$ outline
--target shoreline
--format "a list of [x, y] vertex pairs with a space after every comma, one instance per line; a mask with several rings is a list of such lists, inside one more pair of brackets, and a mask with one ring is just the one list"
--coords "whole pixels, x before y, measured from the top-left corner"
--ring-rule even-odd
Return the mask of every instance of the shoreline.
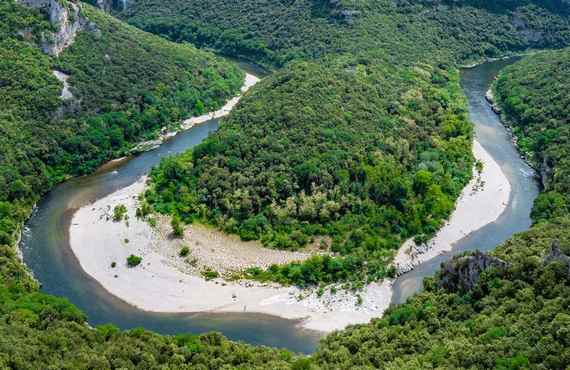
[[[294, 287], [284, 287], [277, 284], [248, 281], [231, 282], [218, 278], [209, 281], [185, 268], [186, 261], [177, 255], [180, 245], [156, 228], [152, 228], [147, 221], [137, 219], [135, 215], [138, 201], [137, 196], [145, 188], [145, 177], [133, 184], [79, 209], [73, 216], [69, 232], [70, 245], [83, 270], [102, 285], [110, 293], [141, 310], [168, 313], [262, 313], [300, 321], [299, 326], [311, 330], [326, 332], [342, 329], [351, 324], [366, 323], [375, 317], [381, 316], [388, 307], [391, 299], [391, 281], [369, 284], [361, 294], [362, 303], [358, 304], [356, 295], [340, 290], [333, 295], [329, 289], [319, 298], [316, 289], [304, 290]], [[112, 211], [118, 203], [127, 207], [128, 221], [113, 222]], [[142, 264], [130, 269], [125, 260], [132, 254], [142, 257]], [[198, 230], [192, 230], [196, 239]]]
[[[391, 304], [393, 280], [388, 279], [368, 285], [358, 293], [341, 290], [337, 284], [334, 294], [329, 286], [324, 293], [315, 288], [302, 290], [296, 287], [284, 287], [277, 284], [246, 281], [233, 282], [217, 278], [208, 281], [202, 277], [198, 269], [187, 266], [200, 258], [184, 259], [179, 256], [181, 245], [166, 233], [162, 221], [158, 227], [152, 228], [147, 221], [135, 218], [139, 195], [144, 189], [146, 178], [142, 177], [136, 182], [77, 210], [72, 217], [69, 233], [69, 244], [83, 270], [116, 297], [144, 311], [168, 313], [261, 313], [299, 321], [299, 327], [324, 333], [343, 329], [348, 325], [366, 323], [382, 315]], [[475, 158], [485, 164], [480, 175], [474, 168], [474, 177], [464, 189], [456, 202], [456, 208], [448, 221], [427, 245], [415, 246], [412, 239], [403, 244], [393, 262], [400, 274], [411, 270], [419, 264], [452, 249], [453, 244], [465, 236], [498, 219], [505, 209], [510, 199], [510, 184], [499, 166], [475, 139], [472, 147]], [[202, 242], [202, 261], [210, 261], [216, 254], [238, 260], [224, 248], [227, 236], [221, 232], [205, 228], [201, 231], [193, 224], [187, 236], [190, 241], [199, 240], [193, 246], [189, 245], [191, 252]], [[183, 121], [181, 129], [188, 129], [197, 124], [227, 115], [239, 101], [241, 95], [231, 99], [218, 111]], [[112, 222], [112, 211], [117, 204], [126, 205], [128, 221]], [[256, 77], [246, 73], [242, 94], [260, 80]], [[132, 254], [142, 257], [142, 263], [133, 269], [127, 266], [127, 257]], [[256, 252], [264, 257], [271, 254], [259, 244]], [[278, 255], [286, 260], [306, 258], [299, 253], [295, 257]], [[161, 135], [161, 141], [175, 135], [175, 132]]]
[[143, 152], [151, 151], [155, 149], [165, 142], [176, 136], [180, 132], [185, 131], [190, 129], [196, 125], [204, 123], [213, 119], [218, 119], [227, 116], [239, 102], [243, 96], [247, 91], [261, 80], [260, 78], [250, 73], [246, 72], [244, 82], [240, 89], [240, 93], [229, 100], [219, 109], [213, 112], [210, 112], [203, 115], [189, 118], [181, 121], [179, 130], [169, 131], [164, 127], [158, 138], [151, 140], [137, 143], [129, 152], [131, 155]]
[[[343, 329], [349, 325], [367, 323], [374, 318], [381, 317], [391, 302], [393, 281], [389, 279], [367, 285], [363, 291], [356, 293], [339, 289], [333, 294], [329, 287], [320, 297], [316, 288], [303, 290], [296, 287], [284, 287], [274, 283], [262, 283], [244, 280], [238, 282], [226, 281], [221, 278], [206, 281], [196, 269], [192, 269], [188, 264], [197, 245], [201, 245], [215, 253], [231, 256], [227, 250], [217, 250], [232, 237], [205, 227], [189, 225], [188, 239], [181, 242], [170, 237], [162, 226], [151, 227], [147, 221], [135, 218], [139, 195], [144, 189], [147, 178], [143, 177], [133, 184], [79, 209], [73, 216], [69, 232], [70, 246], [84, 271], [115, 296], [144, 311], [168, 313], [261, 313], [299, 321], [302, 328], [326, 333]], [[447, 223], [429, 243], [430, 248], [411, 248], [409, 241], [401, 248], [394, 262], [401, 274], [451, 248], [454, 243], [470, 233], [497, 219], [505, 209], [510, 197], [510, 184], [498, 165], [476, 140], [473, 149], [476, 158], [485, 164], [481, 173], [477, 173], [458, 199], [456, 209]], [[128, 221], [112, 222], [112, 210], [119, 204], [126, 205]], [[142, 257], [142, 264], [130, 269], [125, 260], [132, 254]], [[190, 246], [189, 259], [181, 258], [178, 254], [182, 245]], [[246, 248], [251, 248], [251, 242], [236, 241]], [[258, 244], [260, 254], [269, 251]]]
[[[249, 281], [229, 282], [218, 279], [207, 281], [195, 271], [172, 261], [177, 259], [180, 246], [174, 251], [170, 238], [159, 230], [153, 230], [146, 221], [137, 220], [136, 213], [138, 194], [144, 190], [145, 177], [133, 184], [76, 210], [72, 217], [69, 232], [69, 245], [83, 270], [102, 285], [104, 289], [120, 299], [144, 311], [171, 313], [239, 313], [244, 312], [266, 314], [299, 321], [299, 326], [311, 330], [326, 332], [345, 328], [348, 324], [366, 323], [375, 317], [381, 316], [391, 302], [391, 281], [369, 284], [360, 294], [361, 304], [355, 294], [339, 290], [333, 294], [329, 289], [320, 297], [316, 289], [307, 290]], [[195, 125], [228, 115], [241, 99], [241, 95], [233, 98], [217, 111], [183, 121], [181, 130], [187, 130]], [[128, 222], [112, 222], [112, 210], [119, 202], [127, 207]], [[256, 76], [248, 73], [241, 89], [242, 95], [260, 80]], [[143, 262], [135, 268], [127, 268], [126, 258], [131, 254], [143, 257]], [[150, 144], [158, 145], [176, 133], [166, 133], [157, 141]], [[111, 166], [120, 161], [107, 163]], [[212, 240], [211, 246], [218, 241]], [[110, 267], [115, 261], [116, 267]]]
[[510, 183], [498, 164], [475, 138], [473, 145], [473, 152], [476, 160], [484, 164], [480, 174], [474, 167], [474, 174], [472, 179], [462, 192], [456, 203], [456, 207], [449, 219], [429, 242], [417, 246], [413, 239], [407, 240], [397, 252], [394, 262], [398, 276], [412, 270], [417, 266], [441, 254], [450, 252], [456, 243], [473, 232], [495, 221], [502, 215], [510, 201], [511, 189]]

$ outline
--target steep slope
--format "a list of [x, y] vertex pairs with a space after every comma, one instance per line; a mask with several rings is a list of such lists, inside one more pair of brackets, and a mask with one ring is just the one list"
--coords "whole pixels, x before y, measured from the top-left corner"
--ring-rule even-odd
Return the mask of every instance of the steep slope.
[[497, 103], [502, 109], [505, 120], [513, 129], [518, 145], [541, 174], [544, 191], [537, 200], [533, 212], [534, 220], [540, 220], [567, 214], [570, 210], [570, 143], [570, 125], [568, 114], [570, 103], [570, 50], [565, 49], [560, 51], [542, 53], [526, 58], [502, 71], [494, 86]]
[[255, 61], [280, 67], [291, 60], [306, 59], [317, 59], [329, 53], [359, 53], [363, 50], [374, 50], [375, 55], [393, 63], [412, 63], [420, 59], [439, 60], [457, 59], [466, 62], [531, 48], [559, 47], [568, 43], [570, 35], [568, 22], [564, 15], [568, 12], [569, 4], [562, 1], [442, 1], [387, 0], [343, 1], [313, 0], [288, 1], [278, 0], [256, 0], [238, 4], [227, 0], [200, 1], [196, 0], [179, 0], [164, 2], [157, 0], [132, 0], [127, 10], [118, 16], [143, 29], [168, 36], [173, 40], [190, 41], [198, 45], [211, 47], [225, 53], [250, 58]]
[[[373, 369], [482, 368], [509, 369], [566, 369], [570, 362], [570, 338], [568, 329], [570, 325], [570, 241], [567, 231], [570, 226], [570, 220], [565, 218], [543, 224], [515, 237], [491, 254], [501, 260], [485, 257], [459, 257], [449, 263], [438, 277], [426, 281], [426, 289], [403, 305], [392, 308], [384, 316], [368, 325], [354, 327], [326, 337], [315, 356], [315, 362], [325, 369]], [[489, 264], [504, 261], [507, 267], [484, 267], [484, 260]], [[472, 289], [461, 289], [471, 281], [476, 281]], [[451, 280], [461, 284], [447, 284]]]
[[[104, 161], [127, 152], [133, 143], [156, 135], [164, 127], [177, 125], [181, 118], [219, 107], [240, 88], [243, 75], [233, 66], [189, 46], [174, 44], [125, 25], [86, 5], [64, 2], [56, 7], [50, 1], [36, 3], [40, 10], [28, 8], [10, 1], [1, 1], [0, 48], [2, 78], [0, 82], [1, 125], [0, 200], [8, 211], [3, 212], [0, 243], [11, 244], [30, 206], [55, 183], [71, 175], [88, 173]], [[62, 79], [68, 74], [66, 94], [62, 97], [63, 84], [54, 75], [55, 70]], [[74, 36], [56, 36], [74, 31]]]
[[567, 154], [570, 147], [567, 131], [568, 49], [543, 53], [527, 57], [503, 70], [494, 85], [496, 103], [513, 130], [520, 148], [540, 170], [544, 188], [536, 202], [533, 214], [536, 224], [528, 231], [515, 236], [488, 256], [478, 253], [457, 258], [443, 266], [438, 276], [425, 280], [425, 291], [410, 299], [406, 304], [392, 308], [382, 319], [329, 336], [321, 344], [314, 361], [324, 368], [376, 368], [395, 369], [438, 368], [484, 368], [513, 369], [530, 368], [567, 369], [570, 364], [570, 245], [569, 233], [570, 223], [567, 195]]
[[147, 198], [157, 211], [181, 216], [186, 222], [205, 221], [246, 240], [259, 239], [268, 247], [298, 250], [316, 240], [322, 248], [334, 252], [334, 257], [316, 257], [302, 264], [275, 266], [266, 271], [249, 270], [248, 277], [302, 285], [350, 281], [356, 286], [393, 274], [389, 266], [395, 249], [410, 237], [426, 241], [449, 215], [461, 188], [471, 175], [470, 130], [465, 118], [454, 65], [531, 48], [565, 45], [568, 41], [570, 26], [563, 14], [569, 6], [559, 3], [528, 2], [518, 6], [505, 1], [496, 4], [371, 1], [257, 1], [246, 6], [220, 0], [199, 8], [194, 1], [176, 1], [164, 4], [149, 0], [136, 0], [120, 15], [134, 25], [180, 40], [189, 40], [230, 54], [253, 57], [280, 70], [257, 90], [216, 134], [194, 150], [192, 160], [177, 162], [183, 178], [170, 179], [164, 173], [166, 166], [153, 173], [154, 189]]
[[299, 63], [267, 79], [256, 94], [250, 95], [217, 133], [195, 148], [192, 157], [184, 156], [178, 161], [168, 161], [151, 175], [154, 187], [145, 197], [159, 212], [176, 213], [189, 223], [195, 220], [211, 223], [246, 240], [259, 239], [268, 247], [283, 249], [298, 249], [322, 235], [332, 237], [331, 241], [321, 240], [320, 248], [330, 248], [338, 257], [316, 257], [302, 264], [295, 264], [261, 273], [255, 269], [249, 271], [252, 277], [263, 280], [268, 279], [301, 286], [350, 280], [357, 285], [366, 281], [375, 281], [390, 274], [389, 263], [393, 251], [409, 236], [433, 234], [452, 209], [455, 199], [471, 175], [471, 128], [467, 120], [465, 104], [458, 87], [458, 75], [428, 66], [396, 69], [346, 58], [342, 64]]

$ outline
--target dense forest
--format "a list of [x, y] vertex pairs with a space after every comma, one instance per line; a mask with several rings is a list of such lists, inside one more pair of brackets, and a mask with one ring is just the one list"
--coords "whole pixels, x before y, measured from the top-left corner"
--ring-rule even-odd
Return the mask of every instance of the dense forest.
[[[486, 256], [461, 256], [445, 266], [443, 272], [426, 282], [426, 291], [389, 310], [383, 318], [327, 336], [313, 357], [297, 357], [290, 352], [230, 342], [218, 334], [159, 336], [140, 329], [122, 332], [110, 325], [90, 328], [83, 313], [63, 299], [44, 295], [22, 265], [13, 246], [22, 221], [39, 195], [66, 177], [89, 172], [100, 162], [127, 151], [132, 143], [155, 135], [161, 128], [188, 114], [215, 108], [239, 86], [242, 74], [234, 67], [192, 47], [172, 44], [126, 26], [85, 5], [83, 12], [97, 27], [80, 32], [74, 44], [56, 58], [41, 53], [42, 35], [55, 31], [44, 15], [6, 0], [0, 1], [0, 247], [0, 369], [119, 369], [306, 369], [429, 368], [566, 369], [570, 364], [570, 246], [564, 171], [568, 143], [564, 141], [564, 95], [565, 52], [531, 57], [506, 70], [497, 83], [497, 94], [524, 151], [538, 165], [546, 157], [545, 190], [535, 209], [536, 226], [499, 247], [490, 260], [495, 267], [483, 270], [473, 284], [463, 284], [460, 272]], [[465, 142], [471, 137], [454, 65], [529, 48], [566, 46], [569, 37], [564, 2], [548, 1], [289, 1], [277, 0], [242, 2], [215, 0], [205, 2], [132, 0], [125, 14], [133, 24], [179, 41], [189, 41], [233, 55], [258, 59], [280, 70], [257, 86], [216, 134], [193, 152], [163, 162], [153, 174], [154, 188], [148, 195], [159, 211], [183, 213], [189, 218], [202, 217], [245, 238], [260, 238], [277, 247], [302, 245], [315, 235], [330, 233], [339, 258], [382, 265], [396, 240], [413, 234], [426, 235], [448, 211], [473, 162]], [[62, 102], [59, 96], [63, 85], [50, 73], [56, 68], [68, 73], [75, 101]], [[286, 195], [294, 196], [293, 214], [281, 212], [268, 218], [273, 203]], [[313, 283], [281, 268], [257, 274], [296, 283]], [[337, 192], [360, 202], [362, 209], [326, 207], [343, 199]], [[343, 276], [321, 274], [310, 279], [363, 278], [359, 271]], [[435, 214], [415, 225], [414, 218], [429, 211], [430, 198]], [[364, 269], [367, 278], [376, 278], [388, 271]], [[221, 207], [217, 214], [209, 214], [208, 201]], [[406, 209], [411, 213], [387, 223], [388, 215], [401, 216]], [[336, 272], [338, 258], [325, 262]], [[230, 180], [241, 186], [227, 191]], [[513, 89], [515, 100], [503, 99]], [[382, 230], [366, 230], [368, 222]], [[389, 231], [397, 233], [393, 241], [387, 237]], [[352, 234], [355, 224], [364, 230]], [[194, 192], [197, 182], [204, 193]], [[130, 47], [117, 46], [123, 39]]]
[[[187, 222], [204, 221], [245, 240], [258, 239], [270, 248], [297, 249], [313, 243], [333, 254], [314, 257], [305, 262], [246, 271], [250, 278], [304, 286], [349, 281], [353, 287], [391, 275], [390, 263], [395, 249], [411, 236], [423, 242], [436, 232], [452, 210], [456, 198], [471, 175], [471, 133], [454, 65], [523, 49], [566, 44], [570, 29], [567, 19], [538, 3], [489, 9], [460, 3], [449, 6], [420, 5], [416, 3], [299, 1], [292, 4], [279, 1], [258, 1], [240, 8], [222, 0], [212, 2], [204, 10], [189, 0], [160, 5], [152, 0], [136, 0], [121, 16], [138, 27], [166, 35], [175, 41], [188, 40], [230, 54], [248, 57], [250, 47], [224, 39], [226, 30], [203, 30], [201, 24], [227, 28], [231, 37], [261, 45], [251, 56], [279, 70], [247, 97], [217, 133], [193, 150], [193, 154], [166, 161], [152, 175], [153, 186], [145, 196], [158, 212], [178, 215]], [[202, 31], [218, 39], [201, 38]], [[255, 5], [259, 11], [244, 11]]]
[[544, 190], [535, 203], [533, 214], [535, 221], [568, 214], [570, 210], [570, 126], [569, 118], [570, 100], [570, 85], [566, 82], [570, 80], [570, 50], [565, 49], [560, 51], [542, 53], [526, 58], [503, 70], [494, 86], [495, 95], [502, 109], [505, 120], [512, 128], [519, 147], [535, 167], [540, 171]]
[[[233, 65], [186, 45], [174, 44], [126, 25], [105, 14], [86, 5], [81, 9], [81, 17], [87, 18], [90, 26], [79, 32], [74, 43], [56, 58], [42, 53], [40, 47], [47, 35], [55, 31], [45, 16], [38, 11], [18, 5], [12, 1], [1, 1], [0, 6], [0, 118], [2, 134], [0, 138], [0, 244], [12, 244], [20, 225], [28, 213], [33, 203], [56, 183], [72, 175], [79, 175], [91, 172], [103, 162], [128, 152], [133, 143], [156, 136], [163, 127], [176, 125], [182, 118], [219, 107], [238, 90], [244, 74]], [[53, 69], [70, 74], [72, 99], [59, 99], [63, 86], [52, 74]]]
[[366, 0], [360, 1], [338, 0], [253, 0], [237, 4], [231, 0], [176, 0], [165, 2], [158, 0], [131, 0], [126, 11], [118, 13], [119, 17], [140, 28], [166, 36], [175, 41], [189, 41], [199, 46], [212, 48], [226, 54], [248, 58], [257, 63], [280, 67], [290, 61], [302, 59], [319, 59], [326, 55], [347, 53], [360, 54], [365, 50], [392, 64], [412, 64], [420, 60], [436, 61], [457, 60], [467, 63], [481, 59], [533, 48], [558, 47], [566, 45], [570, 39], [568, 20], [563, 16], [570, 8], [567, 2], [554, 0], [502, 1], [480, 1]]
[[213, 224], [227, 232], [239, 234], [243, 240], [259, 239], [268, 247], [282, 249], [298, 249], [312, 242], [313, 237], [325, 235], [332, 238], [332, 244], [321, 240], [320, 247], [330, 249], [337, 257], [315, 257], [305, 263], [282, 267], [275, 266], [265, 273], [252, 269], [252, 277], [302, 285], [310, 285], [350, 280], [354, 282], [376, 281], [390, 273], [388, 266], [393, 253], [408, 237], [426, 238], [437, 230], [453, 208], [454, 200], [471, 176], [471, 127], [467, 120], [465, 103], [458, 86], [458, 74], [427, 66], [408, 69], [397, 69], [345, 58], [340, 65], [308, 63], [299, 63], [266, 79], [256, 94], [250, 94], [218, 131], [194, 149], [192, 154], [164, 161], [151, 175], [152, 185], [145, 198], [159, 212], [176, 214], [189, 224], [195, 220]]

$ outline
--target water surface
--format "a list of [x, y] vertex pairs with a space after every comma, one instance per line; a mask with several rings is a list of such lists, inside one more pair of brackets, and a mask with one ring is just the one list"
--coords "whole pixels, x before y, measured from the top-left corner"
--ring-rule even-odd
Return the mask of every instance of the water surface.
[[[246, 313], [200, 314], [180, 314], [154, 313], [142, 311], [109, 294], [102, 286], [83, 271], [71, 250], [68, 240], [68, 231], [73, 213], [79, 208], [131, 184], [144, 175], [164, 157], [182, 152], [201, 142], [210, 133], [218, 128], [218, 120], [213, 120], [180, 134], [155, 150], [121, 162], [117, 162], [90, 176], [74, 179], [58, 186], [41, 201], [26, 226], [21, 243], [24, 259], [42, 285], [42, 292], [67, 298], [87, 314], [89, 323], [93, 325], [112, 323], [123, 329], [142, 327], [164, 334], [171, 334], [187, 332], [200, 333], [217, 330], [231, 339], [272, 346], [287, 348], [294, 351], [308, 353], [314, 351], [319, 337], [317, 333], [300, 329], [297, 322], [266, 315]], [[505, 212], [496, 222], [485, 227], [460, 241], [454, 248], [453, 253], [476, 249], [489, 250], [518, 232], [528, 229], [531, 222], [529, 216], [532, 203], [538, 192], [532, 171], [519, 157], [507, 133], [484, 99], [484, 95], [492, 79], [501, 67], [510, 62], [492, 62], [462, 73], [462, 83], [469, 100], [469, 107], [478, 140], [500, 165], [512, 185], [511, 200]], [[393, 302], [400, 303], [421, 288], [423, 278], [433, 274], [442, 262], [450, 258], [451, 253], [426, 262], [395, 281]]]
[[440, 267], [442, 263], [463, 252], [476, 250], [487, 251], [495, 249], [498, 245], [510, 238], [513, 234], [527, 230], [531, 225], [530, 214], [534, 200], [538, 196], [539, 189], [533, 170], [520, 157], [516, 148], [511, 141], [511, 137], [500, 121], [499, 116], [494, 113], [485, 99], [485, 95], [498, 72], [504, 67], [514, 62], [515, 58], [511, 59], [486, 63], [475, 68], [463, 70], [461, 74], [461, 83], [468, 100], [470, 120], [475, 124], [475, 137], [499, 165], [510, 183], [512, 190], [509, 203], [504, 213], [494, 222], [472, 233], [456, 243], [450, 253], [443, 254], [420, 265], [413, 270], [399, 277], [394, 283], [392, 303], [397, 304], [405, 302], [407, 298], [420, 290], [423, 285], [423, 279], [428, 276], [432, 276]]

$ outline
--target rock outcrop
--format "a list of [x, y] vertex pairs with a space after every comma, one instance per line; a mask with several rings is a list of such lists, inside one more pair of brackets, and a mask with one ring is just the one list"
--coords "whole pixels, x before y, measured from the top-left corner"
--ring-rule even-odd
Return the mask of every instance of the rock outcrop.
[[547, 264], [554, 262], [560, 262], [566, 265], [568, 269], [568, 275], [570, 278], [570, 256], [566, 255], [562, 250], [560, 246], [560, 241], [554, 241], [551, 246], [549, 251], [544, 258], [544, 263]]
[[96, 4], [98, 7], [106, 12], [111, 12], [112, 10], [116, 10], [123, 11], [127, 9], [128, 5], [128, 0], [96, 0]]
[[507, 262], [495, 257], [490, 256], [477, 250], [474, 254], [467, 256], [457, 257], [448, 262], [443, 264], [438, 283], [439, 287], [452, 292], [467, 292], [472, 290], [476, 285], [482, 273], [489, 269], [495, 269], [501, 271], [505, 271], [508, 266]]
[[75, 2], [64, 0], [17, 0], [20, 4], [37, 9], [45, 13], [48, 17], [50, 22], [57, 30], [52, 33], [47, 33], [42, 35], [42, 50], [49, 55], [57, 56], [74, 42], [76, 35], [84, 26], [87, 22], [80, 14], [80, 7]]

